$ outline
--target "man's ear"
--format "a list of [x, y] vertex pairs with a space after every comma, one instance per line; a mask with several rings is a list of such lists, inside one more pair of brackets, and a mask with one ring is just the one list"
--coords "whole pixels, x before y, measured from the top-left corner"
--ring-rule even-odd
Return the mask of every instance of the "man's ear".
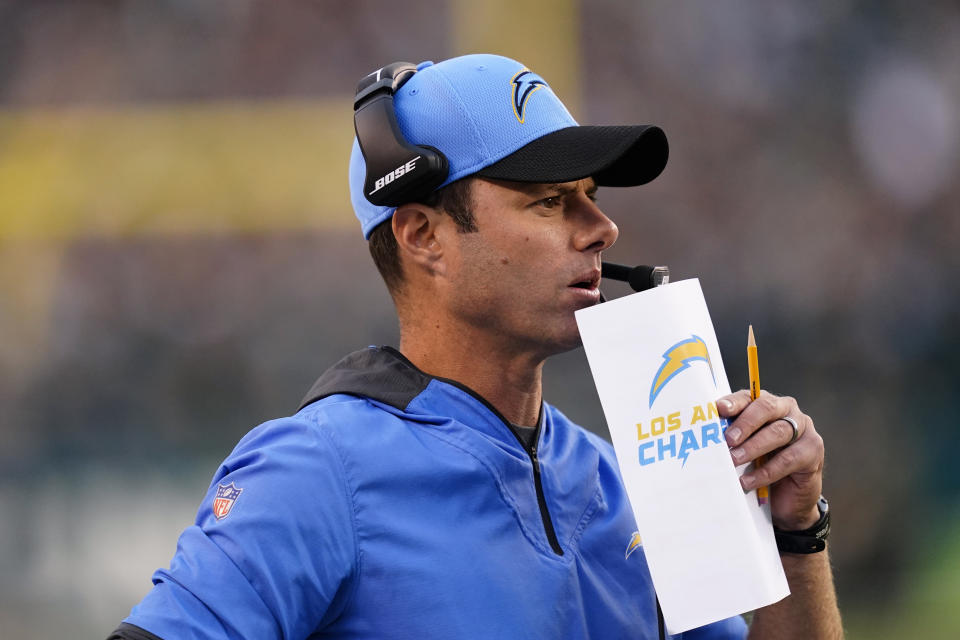
[[413, 268], [420, 267], [432, 273], [436, 273], [443, 268], [443, 246], [439, 229], [444, 223], [447, 216], [433, 208], [417, 203], [403, 205], [397, 208], [392, 218], [392, 229], [398, 245], [398, 254]]

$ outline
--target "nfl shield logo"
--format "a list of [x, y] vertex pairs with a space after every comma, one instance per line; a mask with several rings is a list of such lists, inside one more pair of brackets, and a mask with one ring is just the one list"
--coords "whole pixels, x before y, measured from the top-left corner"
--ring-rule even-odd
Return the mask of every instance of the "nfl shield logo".
[[237, 488], [232, 481], [229, 485], [219, 484], [216, 496], [213, 503], [213, 512], [217, 520], [225, 518], [230, 512], [236, 500], [244, 489]]

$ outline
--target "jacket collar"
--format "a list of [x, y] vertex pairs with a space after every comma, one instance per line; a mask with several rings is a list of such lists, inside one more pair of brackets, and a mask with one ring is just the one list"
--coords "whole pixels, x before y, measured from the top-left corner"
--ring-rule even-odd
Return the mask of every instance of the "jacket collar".
[[[454, 380], [432, 376], [420, 370], [396, 349], [388, 346], [372, 346], [349, 354], [321, 375], [301, 402], [299, 410], [330, 395], [344, 394], [368, 398], [407, 413], [431, 413], [450, 403], [456, 404], [458, 413], [473, 414], [477, 420], [472, 422], [476, 428], [484, 423], [483, 431], [500, 434], [504, 426], [519, 442], [519, 438], [506, 418], [484, 398], [468, 387]], [[538, 431], [543, 431], [544, 408], [541, 403]], [[423, 395], [432, 384], [433, 393]]]
[[410, 402], [426, 389], [432, 378], [412, 365], [400, 352], [390, 347], [378, 347], [372, 346], [349, 354], [321, 375], [301, 402], [299, 409], [334, 394], [345, 394], [366, 397], [405, 411]]

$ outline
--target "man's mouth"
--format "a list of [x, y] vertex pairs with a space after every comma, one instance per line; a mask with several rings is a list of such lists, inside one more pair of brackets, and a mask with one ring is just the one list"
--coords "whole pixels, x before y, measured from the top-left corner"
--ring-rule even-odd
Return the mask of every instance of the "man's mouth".
[[595, 270], [587, 273], [581, 274], [578, 279], [569, 285], [569, 287], [590, 290], [598, 289], [601, 275], [599, 270]]

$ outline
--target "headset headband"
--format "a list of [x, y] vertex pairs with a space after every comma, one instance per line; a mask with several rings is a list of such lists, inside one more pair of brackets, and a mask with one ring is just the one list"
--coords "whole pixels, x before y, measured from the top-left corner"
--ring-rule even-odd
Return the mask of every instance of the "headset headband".
[[416, 65], [406, 62], [394, 62], [364, 77], [358, 85], [354, 101], [354, 122], [357, 139], [364, 159], [366, 172], [363, 195], [374, 205], [394, 207], [424, 198], [447, 179], [449, 162], [440, 151], [432, 147], [413, 145], [404, 138], [396, 118], [393, 96], [417, 71]]

